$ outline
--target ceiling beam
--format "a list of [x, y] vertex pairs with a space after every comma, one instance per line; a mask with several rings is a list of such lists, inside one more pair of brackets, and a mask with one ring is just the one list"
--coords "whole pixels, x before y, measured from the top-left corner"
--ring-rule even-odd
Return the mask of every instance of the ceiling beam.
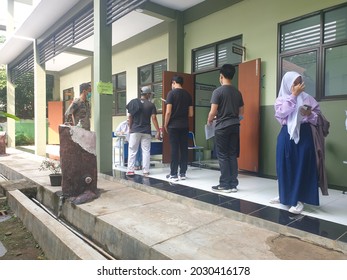
[[147, 2], [140, 6], [136, 11], [140, 11], [145, 14], [151, 16], [158, 18], [164, 21], [171, 21], [175, 19], [176, 17], [176, 10], [159, 5], [152, 2], [147, 1]]
[[33, 5], [33, 0], [16, 0], [14, 1], [20, 3], [24, 4]]
[[184, 24], [187, 24], [195, 21], [199, 19], [207, 16], [211, 14], [227, 8], [244, 0], [217, 0], [219, 1], [213, 0], [206, 0], [184, 11]]
[[86, 50], [72, 47], [69, 48], [65, 50], [64, 49], [64, 53], [66, 53], [78, 55], [89, 57], [93, 57], [93, 52], [91, 51]]

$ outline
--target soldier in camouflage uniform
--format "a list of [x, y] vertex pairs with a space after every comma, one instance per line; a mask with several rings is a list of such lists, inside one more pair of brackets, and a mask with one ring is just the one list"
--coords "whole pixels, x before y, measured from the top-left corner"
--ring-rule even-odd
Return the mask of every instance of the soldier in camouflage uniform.
[[90, 83], [84, 83], [80, 85], [80, 97], [75, 99], [70, 105], [68, 109], [66, 110], [65, 115], [65, 122], [69, 123], [73, 125], [78, 125], [87, 130], [90, 130], [90, 123], [91, 113], [90, 104], [89, 100], [91, 96], [91, 87]]

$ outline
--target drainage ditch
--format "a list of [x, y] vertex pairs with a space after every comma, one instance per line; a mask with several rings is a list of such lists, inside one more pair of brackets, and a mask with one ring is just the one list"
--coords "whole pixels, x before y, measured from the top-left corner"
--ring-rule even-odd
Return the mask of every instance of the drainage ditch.
[[[44, 211], [52, 218], [54, 219], [67, 229], [70, 232], [76, 236], [80, 239], [91, 248], [107, 259], [110, 260], [116, 260], [115, 258], [96, 244], [91, 240], [82, 234], [72, 226], [67, 223], [62, 219], [60, 217], [61, 211], [63, 204], [63, 198], [61, 195], [59, 198], [58, 211], [58, 215], [56, 215], [48, 208], [35, 198], [26, 196], [29, 199]], [[4, 221], [11, 218], [11, 215], [8, 214], [6, 210], [0, 209], [0, 222]], [[0, 257], [6, 254], [7, 251], [3, 244], [0, 241]], [[0, 181], [10, 181], [5, 176], [0, 173]], [[0, 199], [6, 199], [6, 197], [0, 197]]]
[[[107, 253], [107, 252], [97, 245], [92, 241], [79, 232], [56, 215], [49, 209], [37, 200], [35, 198], [31, 198], [32, 201], [41, 208], [53, 218], [56, 220], [66, 228], [72, 233], [82, 240], [91, 247], [106, 258], [106, 259], [111, 260], [116, 260], [114, 257]], [[59, 202], [59, 208], [58, 215], [59, 215], [61, 207], [62, 207], [63, 197], [60, 197]]]

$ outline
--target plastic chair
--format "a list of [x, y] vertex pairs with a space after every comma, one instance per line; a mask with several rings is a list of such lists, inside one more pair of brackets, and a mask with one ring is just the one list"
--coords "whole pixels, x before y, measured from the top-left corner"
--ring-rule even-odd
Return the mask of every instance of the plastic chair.
[[195, 136], [193, 132], [191, 131], [189, 131], [188, 136], [188, 149], [191, 150], [197, 150], [198, 152], [198, 163], [200, 168], [201, 166], [201, 157], [202, 151], [204, 148], [205, 147], [196, 145]]

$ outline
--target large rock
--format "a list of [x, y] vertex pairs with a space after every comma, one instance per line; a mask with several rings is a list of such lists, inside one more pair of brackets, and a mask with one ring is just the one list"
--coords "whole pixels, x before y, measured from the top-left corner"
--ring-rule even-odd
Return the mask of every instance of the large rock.
[[65, 125], [59, 125], [60, 149], [60, 158], [62, 174], [62, 188], [63, 196], [71, 199], [73, 203], [78, 204], [84, 203], [98, 197], [97, 182], [97, 171], [96, 148], [96, 136], [95, 132], [88, 131], [80, 127]]

